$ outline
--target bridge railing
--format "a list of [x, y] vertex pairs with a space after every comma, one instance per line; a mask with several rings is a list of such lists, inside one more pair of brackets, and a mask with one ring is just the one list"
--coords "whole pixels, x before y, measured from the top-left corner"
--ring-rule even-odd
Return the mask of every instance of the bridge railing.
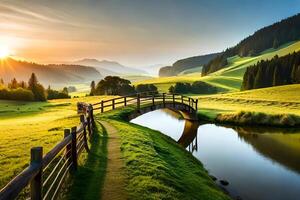
[[0, 190], [0, 200], [3, 200], [21, 198], [28, 199], [29, 196], [31, 200], [51, 199], [55, 199], [57, 198], [66, 178], [71, 170], [76, 170], [78, 158], [84, 150], [89, 151], [88, 143], [87, 141], [91, 136], [93, 132], [93, 113], [91, 105], [86, 104], [84, 109], [80, 113], [80, 124], [69, 129], [65, 129], [63, 136], [64, 136], [63, 140], [59, 143], [45, 155], [43, 156], [43, 147], [35, 147], [31, 149], [31, 159], [28, 167], [25, 169], [8, 183], [5, 187]]
[[198, 99], [194, 99], [191, 97], [179, 94], [175, 94], [152, 92], [144, 92], [142, 93], [138, 93], [130, 95], [114, 98], [107, 100], [103, 100], [100, 102], [93, 104], [92, 103], [93, 109], [94, 110], [100, 110], [101, 113], [111, 110], [113, 110], [117, 108], [129, 106], [135, 106], [138, 111], [142, 106], [147, 105], [156, 106], [154, 105], [160, 104], [173, 103], [174, 105], [179, 103], [180, 104], [184, 104], [188, 106], [195, 111], [199, 110], [198, 109]]

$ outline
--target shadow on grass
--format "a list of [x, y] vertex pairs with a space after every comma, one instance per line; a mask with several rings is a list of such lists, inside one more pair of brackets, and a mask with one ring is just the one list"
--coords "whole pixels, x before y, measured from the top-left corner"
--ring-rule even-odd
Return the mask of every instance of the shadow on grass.
[[67, 196], [67, 199], [82, 199], [80, 200], [89, 199], [101, 199], [101, 192], [105, 177], [107, 164], [107, 144], [108, 140], [107, 133], [104, 127], [100, 123], [96, 122], [96, 127], [94, 130], [94, 134], [92, 139], [90, 142], [90, 153], [85, 155], [85, 159], [82, 163], [84, 164], [78, 166], [78, 170], [71, 176], [73, 181]]

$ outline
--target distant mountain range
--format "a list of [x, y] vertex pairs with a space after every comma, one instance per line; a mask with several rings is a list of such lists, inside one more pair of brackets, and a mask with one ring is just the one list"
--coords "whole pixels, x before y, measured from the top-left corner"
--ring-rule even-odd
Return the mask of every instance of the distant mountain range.
[[96, 59], [92, 59], [86, 58], [81, 60], [73, 62], [73, 64], [75, 64], [93, 67], [100, 72], [103, 76], [114, 75], [134, 75], [147, 74], [147, 72], [142, 70], [130, 67], [125, 66], [120, 64], [120, 63], [114, 61], [110, 61], [104, 60], [100, 61]]
[[8, 82], [15, 78], [19, 80], [27, 81], [30, 77], [31, 73], [35, 73], [37, 76], [39, 81], [46, 86], [49, 85], [56, 85], [67, 84], [88, 82], [94, 80], [96, 81], [101, 79], [104, 77], [94, 68], [80, 65], [70, 64], [51, 64], [45, 65], [29, 62], [16, 60], [12, 58], [8, 58], [0, 60], [0, 77], [6, 82]]

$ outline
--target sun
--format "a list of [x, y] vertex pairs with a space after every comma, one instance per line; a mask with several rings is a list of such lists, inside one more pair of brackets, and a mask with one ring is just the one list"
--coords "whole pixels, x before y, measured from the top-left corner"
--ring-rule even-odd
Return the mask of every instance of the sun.
[[0, 59], [3, 59], [9, 56], [10, 56], [10, 51], [8, 47], [4, 46], [0, 46]]

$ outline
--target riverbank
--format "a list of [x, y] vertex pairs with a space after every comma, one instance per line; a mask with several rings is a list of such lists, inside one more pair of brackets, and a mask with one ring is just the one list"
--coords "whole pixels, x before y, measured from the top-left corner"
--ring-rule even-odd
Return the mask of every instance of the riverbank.
[[223, 94], [201, 96], [197, 96], [199, 101], [198, 108], [199, 108], [198, 113], [200, 119], [204, 119], [213, 122], [234, 124], [237, 125], [259, 125], [266, 126], [291, 127], [300, 126], [300, 96], [298, 92], [300, 88], [300, 84], [292, 84], [294, 85], [289, 85], [266, 88]]
[[203, 109], [198, 111], [197, 116], [198, 114], [198, 119], [207, 121], [215, 123], [227, 124], [243, 126], [269, 126], [287, 128], [300, 127], [300, 116], [295, 115], [291, 114], [270, 114], [261, 112], [241, 111], [234, 113], [223, 113], [222, 111], [214, 110], [208, 110]]
[[152, 130], [138, 125], [132, 124], [127, 121], [130, 113], [134, 110], [128, 107], [121, 110], [116, 110], [97, 116], [98, 120], [107, 121], [117, 129], [121, 140], [121, 145], [120, 149], [125, 163], [126, 179], [126, 190], [130, 199], [195, 199], [220, 200], [231, 199], [219, 189], [207, 173], [200, 162], [180, 146], [173, 140], [157, 131]]

